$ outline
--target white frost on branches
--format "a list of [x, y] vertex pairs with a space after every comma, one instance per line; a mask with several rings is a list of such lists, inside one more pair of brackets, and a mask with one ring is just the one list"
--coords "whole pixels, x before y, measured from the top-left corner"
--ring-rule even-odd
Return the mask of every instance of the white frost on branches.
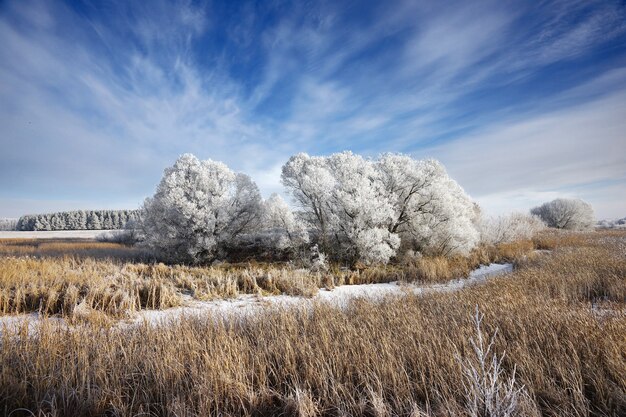
[[475, 225], [477, 216], [473, 202], [460, 186], [448, 176], [442, 164], [435, 160], [416, 160], [403, 154], [384, 154], [377, 163], [388, 198], [394, 206], [394, 217], [390, 229], [393, 233], [400, 233], [404, 246], [413, 250], [440, 255], [466, 254], [478, 243], [479, 235]]
[[326, 159], [328, 168], [335, 180], [331, 194], [329, 210], [332, 228], [336, 243], [349, 258], [363, 261], [369, 263], [386, 263], [395, 253], [400, 244], [400, 238], [388, 229], [394, 215], [392, 203], [385, 197], [385, 191], [380, 177], [380, 173], [372, 162], [350, 152], [344, 152], [331, 155]]
[[282, 169], [282, 183], [287, 187], [303, 211], [304, 217], [316, 235], [323, 250], [328, 251], [332, 248], [334, 254], [348, 259], [369, 262], [386, 262], [395, 254], [400, 242], [399, 237], [390, 231], [388, 227], [393, 216], [393, 207], [385, 196], [379, 173], [371, 162], [349, 152], [344, 152], [325, 157], [312, 157], [303, 153], [293, 156]]
[[503, 364], [505, 353], [499, 356], [495, 351], [495, 345], [497, 330], [490, 336], [483, 330], [482, 325], [484, 316], [477, 308], [473, 319], [476, 331], [476, 337], [470, 337], [470, 343], [471, 347], [470, 354], [463, 357], [457, 354], [457, 360], [462, 367], [464, 379], [464, 387], [466, 399], [467, 414], [472, 417], [511, 417], [523, 415], [523, 404], [528, 395], [524, 386], [519, 387], [516, 378], [516, 368], [514, 367], [509, 377], [505, 379]]
[[481, 242], [491, 245], [497, 245], [503, 243], [509, 243], [518, 240], [527, 240], [532, 239], [535, 234], [545, 228], [543, 221], [538, 216], [519, 213], [513, 213], [509, 215], [494, 217], [482, 217], [480, 223]]
[[593, 228], [595, 222], [593, 209], [591, 205], [579, 199], [569, 199], [559, 198], [532, 209], [531, 213], [541, 218], [549, 227], [570, 230], [587, 230]]
[[272, 194], [269, 199], [263, 201], [263, 219], [262, 226], [264, 233], [268, 236], [266, 244], [271, 247], [278, 250], [283, 250], [301, 247], [309, 242], [309, 237], [306, 225], [303, 221], [297, 218], [283, 198], [276, 194]]
[[474, 205], [459, 185], [449, 177], [441, 164], [433, 160], [418, 161], [408, 156], [399, 154], [385, 154], [375, 161], [365, 159], [350, 152], [344, 152], [325, 157], [312, 157], [306, 154], [299, 154], [291, 158], [283, 168], [282, 180], [304, 213], [304, 218], [315, 232], [317, 239], [324, 250], [339, 254], [350, 259], [368, 262], [386, 262], [397, 253], [401, 241], [406, 246], [414, 250], [445, 255], [467, 252], [477, 244], [479, 235], [475, 225], [476, 214]]
[[173, 261], [195, 263], [211, 261], [217, 257], [220, 250], [238, 236], [256, 229], [259, 225], [261, 214], [261, 199], [259, 191], [254, 182], [246, 175], [232, 172], [224, 163], [209, 160], [201, 161], [190, 153], [180, 157], [171, 168], [167, 168], [154, 196], [146, 200], [143, 207], [142, 226], [146, 245], [162, 258]]
[[320, 253], [325, 253], [334, 258], [352, 262], [385, 263], [395, 256], [402, 244], [404, 249], [439, 255], [449, 255], [469, 252], [479, 241], [477, 207], [458, 184], [448, 176], [443, 166], [435, 160], [417, 160], [402, 154], [385, 154], [375, 161], [349, 152], [343, 152], [324, 157], [313, 157], [303, 153], [291, 157], [282, 169], [282, 181], [294, 199], [300, 211], [295, 214], [281, 197], [274, 195], [262, 202], [257, 186], [248, 176], [235, 173], [222, 163], [209, 160], [201, 161], [191, 154], [182, 155], [171, 168], [167, 168], [154, 196], [145, 201], [142, 214], [142, 228], [145, 244], [161, 258], [172, 261], [195, 263], [209, 262], [225, 254], [225, 250], [236, 250], [243, 247], [282, 252], [303, 249], [311, 243], [319, 246]]

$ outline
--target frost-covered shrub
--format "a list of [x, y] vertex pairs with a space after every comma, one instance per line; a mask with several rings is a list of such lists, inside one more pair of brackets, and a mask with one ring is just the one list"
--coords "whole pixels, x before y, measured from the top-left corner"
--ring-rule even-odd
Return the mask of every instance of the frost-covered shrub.
[[128, 221], [123, 229], [104, 231], [96, 236], [96, 240], [100, 242], [117, 243], [129, 246], [133, 245], [142, 240], [142, 236], [141, 232], [139, 222], [135, 220]]
[[131, 231], [127, 230], [112, 230], [108, 231], [105, 231], [99, 234], [95, 237], [98, 242], [117, 243], [127, 245], [131, 245], [135, 243], [135, 240]]
[[318, 245], [315, 245], [310, 248], [311, 264], [309, 270], [313, 272], [324, 272], [328, 270], [328, 266], [327, 257], [324, 253], [320, 251]]
[[477, 306], [474, 318], [474, 325], [477, 333], [469, 339], [471, 348], [466, 356], [457, 355], [457, 360], [462, 368], [464, 380], [463, 386], [465, 393], [467, 415], [471, 417], [510, 417], [526, 415], [524, 411], [528, 408], [528, 393], [524, 386], [519, 384], [516, 378], [516, 370], [515, 365], [509, 376], [505, 375], [503, 362], [505, 357], [504, 351], [500, 356], [495, 350], [495, 343], [498, 329], [491, 335], [485, 332], [482, 325], [484, 315], [480, 313]]
[[486, 244], [493, 245], [504, 243], [508, 243], [519, 240], [530, 240], [536, 233], [545, 228], [545, 224], [538, 216], [519, 213], [511, 213], [513, 214], [495, 217], [482, 217], [480, 223], [480, 231], [481, 241]]
[[185, 154], [180, 157], [171, 168], [167, 168], [154, 196], [144, 202], [141, 224], [144, 237], [144, 244], [158, 256], [165, 260], [192, 263], [201, 263], [211, 261], [222, 255], [222, 249], [240, 235], [258, 229], [261, 218], [261, 198], [257, 187], [249, 177], [243, 174], [234, 173], [223, 163], [210, 160], [201, 161], [191, 154]]
[[540, 217], [549, 227], [570, 230], [587, 230], [592, 228], [595, 222], [594, 217], [594, 213], [591, 205], [579, 199], [569, 199], [559, 198], [532, 209], [530, 213]]

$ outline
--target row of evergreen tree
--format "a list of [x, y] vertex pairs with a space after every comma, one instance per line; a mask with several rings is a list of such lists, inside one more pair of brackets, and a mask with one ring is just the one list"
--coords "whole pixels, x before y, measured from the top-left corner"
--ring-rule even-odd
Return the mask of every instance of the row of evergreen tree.
[[11, 231], [16, 230], [16, 228], [18, 220], [17, 218], [0, 218], [0, 231]]
[[93, 211], [79, 210], [35, 215], [27, 215], [23, 216], [18, 220], [16, 229], [20, 231], [44, 231], [67, 230], [99, 230], [124, 229], [129, 221], [135, 221], [139, 220], [140, 210], [97, 210]]

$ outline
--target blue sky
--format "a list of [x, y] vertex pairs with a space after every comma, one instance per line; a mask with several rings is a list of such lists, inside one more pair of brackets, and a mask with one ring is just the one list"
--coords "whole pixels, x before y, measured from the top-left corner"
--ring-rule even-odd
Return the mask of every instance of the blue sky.
[[408, 153], [418, 158], [435, 157], [489, 214], [521, 210], [559, 196], [584, 198], [593, 204], [599, 218], [626, 217], [626, 3], [622, 1], [404, 1], [252, 2], [126, 1], [76, 2], [0, 1], [0, 217], [65, 209], [135, 208], [154, 191], [164, 168], [185, 152], [221, 161], [254, 177], [265, 196], [280, 191], [280, 167], [293, 153], [327, 154], [348, 149], [371, 157], [387, 151]]

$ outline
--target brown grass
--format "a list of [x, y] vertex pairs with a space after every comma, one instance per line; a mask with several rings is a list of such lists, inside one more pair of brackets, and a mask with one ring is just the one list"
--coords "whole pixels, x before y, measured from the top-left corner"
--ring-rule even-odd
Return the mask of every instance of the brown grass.
[[422, 257], [391, 265], [350, 270], [334, 265], [329, 272], [313, 272], [297, 268], [290, 264], [273, 264], [252, 262], [237, 264], [226, 263], [208, 267], [191, 267], [138, 262], [149, 257], [141, 250], [115, 243], [72, 240], [0, 239], [0, 314], [13, 314], [36, 312], [46, 315], [73, 317], [86, 311], [98, 311], [114, 317], [123, 317], [143, 309], [161, 309], [183, 304], [183, 294], [201, 300], [236, 297], [241, 294], [280, 294], [312, 296], [321, 288], [347, 284], [364, 284], [396, 281], [430, 283], [443, 282], [466, 276], [479, 265], [496, 261], [525, 259], [532, 250], [531, 242], [521, 242], [496, 248], [479, 248], [467, 257]]
[[[524, 259], [515, 273], [457, 293], [390, 298], [381, 303], [355, 300], [345, 311], [321, 304], [309, 309], [269, 308], [257, 315], [232, 320], [214, 317], [186, 318], [166, 326], [141, 325], [135, 328], [104, 327], [88, 324], [63, 329], [46, 320], [35, 330], [5, 330], [0, 341], [0, 408], [6, 415], [20, 407], [36, 415], [65, 416], [93, 415], [234, 416], [351, 416], [467, 416], [466, 384], [458, 357], [472, 358], [469, 340], [477, 334], [471, 318], [476, 307], [484, 314], [485, 333], [495, 336], [494, 351], [503, 356], [504, 376], [511, 376], [515, 367], [518, 387], [525, 386], [525, 394], [520, 397], [517, 416], [621, 416], [626, 414], [626, 234], [616, 234], [589, 234], [564, 243], [556, 242], [552, 255]], [[170, 270], [162, 268], [144, 274], [166, 280]]]
[[[400, 281], [427, 283], [440, 283], [467, 276], [472, 271], [482, 265], [507, 262], [516, 263], [536, 257], [534, 243], [530, 241], [519, 241], [517, 242], [501, 244], [497, 246], [480, 246], [472, 251], [468, 256], [455, 256], [451, 257], [435, 256], [427, 256], [414, 258], [406, 257], [397, 265], [391, 267]], [[365, 271], [367, 275], [373, 271]], [[375, 271], [376, 267], [371, 269]]]
[[42, 258], [47, 257], [60, 257], [71, 256], [77, 258], [88, 258], [106, 260], [129, 261], [147, 261], [151, 259], [150, 255], [145, 251], [141, 249], [116, 243], [100, 242], [81, 239], [0, 239], [0, 256], [26, 256]]
[[134, 273], [126, 267], [121, 267], [114, 263], [86, 259], [82, 260], [66, 257], [59, 259], [13, 258], [0, 258], [0, 314], [11, 314], [37, 311], [44, 315], [59, 314], [71, 316], [80, 305], [80, 310], [93, 309], [115, 316], [123, 316], [143, 308], [166, 308], [181, 304], [181, 297], [167, 280], [156, 277], [146, 277]]

